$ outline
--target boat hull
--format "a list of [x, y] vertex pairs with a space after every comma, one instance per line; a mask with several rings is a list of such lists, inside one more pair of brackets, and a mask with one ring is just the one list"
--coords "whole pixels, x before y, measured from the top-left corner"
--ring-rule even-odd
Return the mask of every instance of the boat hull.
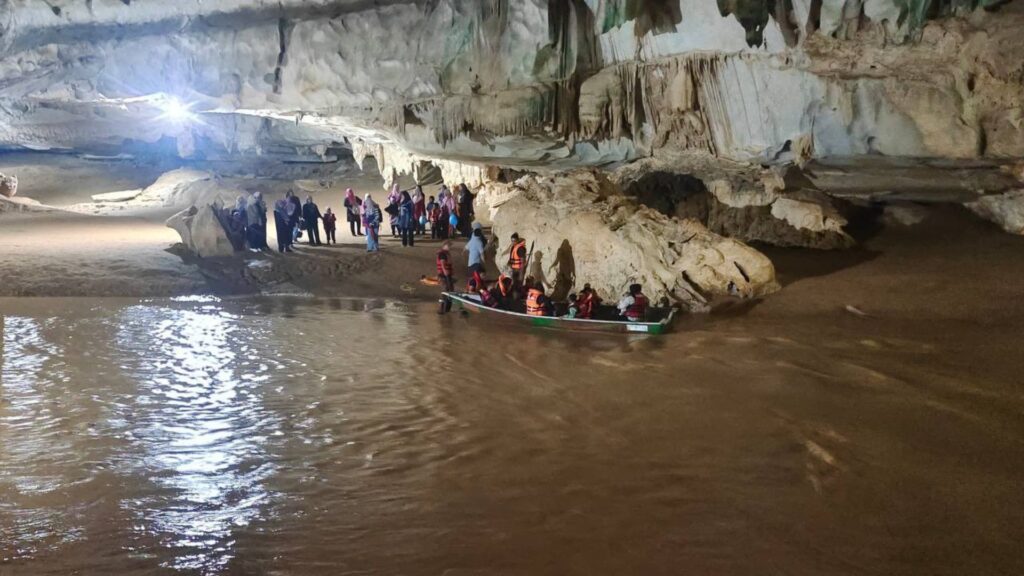
[[657, 322], [634, 322], [603, 320], [573, 319], [563, 317], [533, 316], [517, 312], [487, 307], [467, 294], [446, 292], [442, 294], [452, 300], [454, 306], [468, 312], [526, 326], [549, 329], [582, 332], [648, 334], [657, 335], [668, 332], [675, 315], [675, 310], [668, 310], [663, 319]]

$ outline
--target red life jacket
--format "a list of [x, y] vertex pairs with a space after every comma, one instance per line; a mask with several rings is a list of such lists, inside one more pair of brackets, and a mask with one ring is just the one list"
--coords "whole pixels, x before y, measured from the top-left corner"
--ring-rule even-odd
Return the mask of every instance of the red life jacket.
[[540, 302], [540, 298], [543, 294], [540, 290], [534, 289], [530, 289], [526, 301], [526, 314], [533, 316], [544, 316], [545, 314], [544, 305]]
[[648, 300], [646, 296], [640, 293], [633, 296], [635, 302], [628, 307], [627, 307], [625, 315], [628, 319], [637, 320], [641, 321], [645, 319]]
[[579, 299], [577, 304], [578, 308], [578, 318], [591, 319], [593, 316], [595, 301], [594, 295], [592, 292], [588, 292]]
[[519, 256], [520, 247], [525, 249], [526, 243], [524, 240], [520, 240], [512, 246], [509, 259], [509, 265], [512, 270], [518, 271], [523, 269], [525, 265], [524, 257]]
[[452, 265], [448, 251], [442, 250], [437, 253], [436, 266], [437, 264], [437, 272], [439, 276], [452, 276]]

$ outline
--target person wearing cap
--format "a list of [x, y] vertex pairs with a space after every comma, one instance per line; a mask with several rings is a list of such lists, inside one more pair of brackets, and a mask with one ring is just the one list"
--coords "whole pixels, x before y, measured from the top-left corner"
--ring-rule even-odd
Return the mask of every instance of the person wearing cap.
[[469, 240], [464, 249], [468, 254], [468, 277], [476, 281], [477, 286], [484, 286], [485, 267], [484, 269], [485, 259], [484, 253], [486, 246], [486, 241], [483, 235], [482, 227], [479, 222], [472, 223], [472, 232]]

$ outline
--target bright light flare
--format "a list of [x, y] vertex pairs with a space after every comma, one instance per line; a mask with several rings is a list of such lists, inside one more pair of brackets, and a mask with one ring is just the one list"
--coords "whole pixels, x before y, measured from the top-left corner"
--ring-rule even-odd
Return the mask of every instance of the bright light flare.
[[195, 103], [186, 103], [173, 96], [167, 96], [156, 103], [161, 112], [159, 119], [173, 123], [177, 125], [186, 125], [199, 122], [199, 117], [192, 109]]

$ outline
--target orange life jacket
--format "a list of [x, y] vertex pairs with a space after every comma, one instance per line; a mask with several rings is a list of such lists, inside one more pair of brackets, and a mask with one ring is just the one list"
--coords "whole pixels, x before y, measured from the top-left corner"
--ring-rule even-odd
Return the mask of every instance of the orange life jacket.
[[437, 253], [436, 261], [438, 276], [452, 276], [452, 264], [448, 251], [442, 250]]
[[641, 293], [634, 295], [634, 303], [627, 307], [625, 315], [627, 318], [641, 321], [644, 320], [648, 303], [647, 297]]
[[505, 275], [501, 274], [498, 280], [498, 287], [502, 296], [503, 297], [507, 297], [511, 288], [512, 284], [512, 279]]
[[540, 298], [543, 294], [540, 290], [534, 289], [530, 289], [526, 301], [526, 314], [533, 316], [544, 316], [545, 312], [543, 304], [540, 302]]
[[526, 244], [525, 240], [521, 240], [514, 244], [510, 252], [509, 263], [511, 269], [518, 271], [523, 269], [525, 265], [524, 258], [518, 255], [520, 248], [525, 248]]

